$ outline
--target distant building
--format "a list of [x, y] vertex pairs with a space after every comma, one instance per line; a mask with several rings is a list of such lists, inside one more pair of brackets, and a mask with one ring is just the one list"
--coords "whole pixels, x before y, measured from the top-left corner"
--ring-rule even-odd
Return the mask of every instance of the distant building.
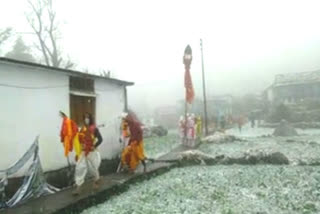
[[320, 99], [320, 70], [317, 71], [287, 74], [280, 74], [275, 76], [274, 83], [265, 90], [263, 94], [265, 99], [271, 103], [295, 103], [304, 99], [309, 98]]

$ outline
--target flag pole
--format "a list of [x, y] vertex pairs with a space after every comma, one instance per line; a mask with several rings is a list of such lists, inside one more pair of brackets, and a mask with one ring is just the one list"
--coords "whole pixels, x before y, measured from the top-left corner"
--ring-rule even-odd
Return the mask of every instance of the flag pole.
[[192, 90], [191, 99], [190, 96], [190, 85], [192, 88], [192, 82], [190, 74], [190, 65], [192, 61], [192, 50], [189, 44], [187, 46], [185, 49], [183, 59], [183, 63], [185, 66], [185, 70], [184, 83], [186, 92], [185, 97], [185, 123], [184, 138], [184, 142], [186, 145], [187, 141], [187, 122], [188, 102], [191, 103], [194, 95], [193, 88]]
[[203, 91], [204, 107], [204, 112], [205, 128], [205, 134], [207, 137], [208, 133], [208, 126], [207, 109], [207, 105], [206, 94], [205, 77], [204, 68], [203, 51], [203, 46], [202, 39], [200, 39], [201, 54], [202, 64], [202, 75]]

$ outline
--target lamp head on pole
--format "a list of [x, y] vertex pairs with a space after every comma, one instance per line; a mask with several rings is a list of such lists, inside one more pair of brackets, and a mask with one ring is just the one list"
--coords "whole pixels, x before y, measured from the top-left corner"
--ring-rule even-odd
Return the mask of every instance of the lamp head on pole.
[[183, 59], [183, 64], [187, 67], [185, 68], [189, 68], [192, 61], [192, 50], [190, 46], [191, 45], [187, 45], [187, 47], [185, 49]]

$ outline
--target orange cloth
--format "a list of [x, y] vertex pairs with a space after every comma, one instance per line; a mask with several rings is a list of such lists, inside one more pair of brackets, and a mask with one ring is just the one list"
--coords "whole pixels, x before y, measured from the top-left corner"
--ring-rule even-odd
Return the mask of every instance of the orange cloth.
[[64, 120], [63, 121], [60, 134], [61, 140], [61, 141], [64, 145], [64, 155], [67, 157], [70, 151], [71, 152], [73, 149], [73, 139], [75, 136], [78, 130], [78, 128], [75, 122], [70, 119], [66, 117], [62, 119]]
[[131, 170], [135, 170], [136, 168], [140, 162], [140, 161], [145, 159], [143, 143], [143, 141], [140, 141], [139, 143], [136, 141], [134, 141], [124, 149], [121, 157], [122, 165], [127, 165]]

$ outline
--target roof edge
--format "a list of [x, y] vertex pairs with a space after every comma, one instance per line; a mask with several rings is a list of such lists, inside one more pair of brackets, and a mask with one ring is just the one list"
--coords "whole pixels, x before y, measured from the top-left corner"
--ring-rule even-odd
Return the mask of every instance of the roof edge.
[[13, 59], [4, 57], [0, 57], [0, 62], [5, 62], [14, 64], [18, 64], [24, 66], [28, 66], [40, 68], [62, 72], [72, 75], [79, 75], [85, 77], [89, 77], [102, 79], [113, 82], [123, 85], [127, 86], [131, 86], [134, 85], [134, 82], [130, 82], [113, 78], [105, 77], [93, 74], [90, 74], [79, 71], [68, 69], [59, 68], [45, 65], [37, 63], [30, 62]]

